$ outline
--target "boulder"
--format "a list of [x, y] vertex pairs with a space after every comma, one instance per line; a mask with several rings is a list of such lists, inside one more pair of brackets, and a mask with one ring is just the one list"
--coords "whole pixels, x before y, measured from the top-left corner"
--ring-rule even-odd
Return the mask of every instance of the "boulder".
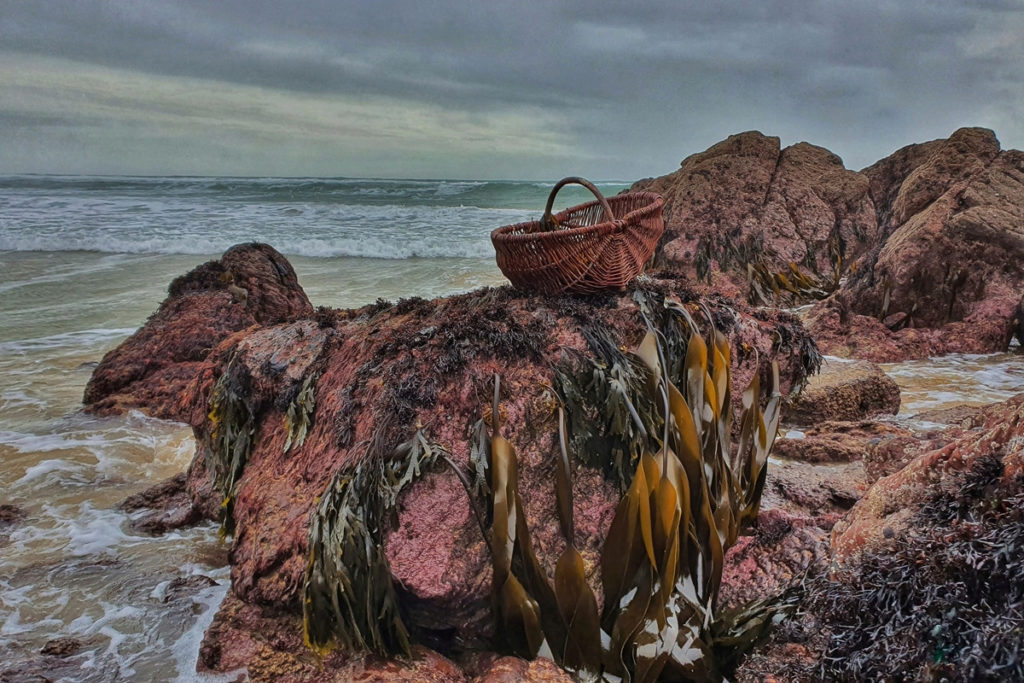
[[143, 491], [128, 497], [118, 506], [121, 510], [132, 514], [129, 525], [135, 531], [157, 535], [172, 530], [190, 526], [204, 519], [201, 510], [194, 505], [186, 487], [186, 473], [180, 473]]
[[[226, 517], [234, 532], [229, 553], [232, 593], [203, 640], [202, 666], [220, 672], [246, 665], [252, 676], [302, 677], [312, 653], [302, 646], [300, 591], [309, 557], [310, 519], [336, 473], [388, 459], [400, 445], [419, 433], [463, 470], [470, 470], [474, 425], [488, 416], [495, 374], [500, 375], [502, 429], [519, 456], [519, 483], [534, 547], [549, 575], [564, 545], [555, 510], [556, 405], [554, 389], [560, 373], [574, 371], [600, 352], [618, 354], [637, 345], [646, 332], [640, 306], [657, 319], [666, 299], [686, 307], [705, 329], [713, 323], [732, 345], [734, 405], [756, 372], [767, 387], [771, 360], [779, 361], [784, 393], [803, 382], [818, 360], [816, 349], [795, 316], [779, 311], [750, 309], [718, 297], [699, 298], [676, 276], [649, 279], [626, 292], [595, 296], [544, 297], [524, 295], [504, 286], [436, 300], [410, 299], [347, 311], [319, 310], [305, 318], [254, 327], [226, 337], [199, 361], [182, 361], [194, 377], [175, 397], [166, 389], [166, 399], [193, 428], [198, 448], [185, 483], [195, 510], [212, 519]], [[453, 472], [437, 464], [427, 467], [401, 492], [388, 523], [381, 529], [382, 546], [414, 639], [442, 652], [493, 649], [489, 557], [465, 491]], [[575, 540], [594, 583], [597, 558], [620, 495], [618, 484], [599, 466], [574, 463]], [[131, 505], [178, 500], [174, 482]], [[192, 320], [214, 312], [198, 297], [198, 310]], [[147, 395], [143, 387], [149, 377], [138, 380], [134, 395]], [[108, 404], [111, 411], [128, 405], [122, 400]], [[213, 481], [231, 475], [228, 485]], [[146, 332], [155, 341], [160, 329]], [[116, 349], [110, 359], [127, 356]], [[125, 343], [134, 349], [138, 335]]]
[[218, 260], [205, 263], [170, 283], [167, 297], [159, 308], [135, 334], [104, 356], [86, 386], [83, 401], [87, 410], [100, 415], [121, 413], [133, 408], [155, 417], [183, 421], [190, 406], [181, 404], [180, 399], [209, 353], [228, 336], [255, 325], [269, 325], [312, 315], [313, 309], [290, 263], [269, 245], [252, 243], [233, 246]]
[[804, 389], [789, 402], [784, 413], [784, 421], [799, 425], [812, 425], [826, 421], [856, 421], [884, 414], [897, 414], [900, 404], [899, 386], [875, 364], [866, 361], [854, 362], [826, 358], [819, 374], [811, 377]]
[[843, 263], [852, 262], [878, 240], [877, 219], [867, 177], [844, 168], [840, 158], [827, 150], [804, 142], [782, 149], [778, 138], [752, 131], [735, 135], [683, 161], [679, 170], [666, 176], [639, 181], [632, 189], [655, 191], [664, 197], [665, 232], [655, 261], [683, 270], [691, 280], [706, 280], [715, 290], [737, 298], [758, 297], [751, 287], [749, 267], [756, 267], [760, 274], [792, 274], [791, 266], [812, 279], [831, 282]]
[[905, 148], [862, 172], [871, 179], [872, 194], [877, 201], [882, 238], [880, 246], [854, 263], [846, 282], [833, 298], [812, 310], [805, 320], [826, 353], [877, 360], [898, 360], [952, 352], [983, 353], [1005, 350], [1015, 331], [1015, 313], [1019, 310], [1024, 283], [1024, 152], [1001, 149], [992, 131], [975, 128], [957, 130], [949, 139]]
[[24, 511], [18, 506], [10, 504], [0, 504], [0, 525], [8, 524], [12, 524], [21, 520], [24, 518]]
[[[555, 370], [569, 349], [589, 353], [586, 339], [600, 328], [613, 334], [616, 346], [634, 347], [645, 333], [633, 293], [590, 298], [525, 296], [503, 287], [433, 301], [411, 300], [322, 315], [317, 322], [306, 320], [256, 330], [219, 348], [196, 381], [191, 418], [199, 446], [188, 477], [194, 501], [212, 515], [219, 510], [221, 498], [209, 489], [212, 424], [209, 405], [215, 383], [226, 371], [254, 421], [253, 444], [234, 501], [235, 534], [231, 551], [233, 591], [247, 601], [282, 606], [295, 606], [306, 563], [310, 510], [337, 470], [358, 462], [378, 448], [388, 452], [413, 435], [420, 423], [432, 442], [443, 445], [457, 465], [468, 469], [471, 429], [488, 408], [495, 373], [501, 374], [507, 437], [518, 451], [520, 487], [529, 512], [533, 542], [549, 573], [564, 545], [556, 520], [552, 467], [557, 449], [552, 387]], [[452, 472], [434, 467], [398, 500], [396, 524], [387, 533], [385, 548], [391, 571], [401, 586], [414, 625], [451, 647], [490, 637], [489, 558], [463, 488]], [[707, 299], [712, 315], [721, 319], [735, 349], [734, 386], [742, 387], [774, 357], [782, 362], [785, 391], [807, 375], [807, 348], [797, 322], [787, 314], [758, 311], [756, 317]], [[619, 498], [618, 487], [598, 469], [580, 465], [573, 476], [578, 550], [592, 567]], [[286, 452], [286, 414], [304, 379], [315, 375], [315, 416], [305, 443]], [[777, 330], [788, 343], [780, 348], [771, 339]]]

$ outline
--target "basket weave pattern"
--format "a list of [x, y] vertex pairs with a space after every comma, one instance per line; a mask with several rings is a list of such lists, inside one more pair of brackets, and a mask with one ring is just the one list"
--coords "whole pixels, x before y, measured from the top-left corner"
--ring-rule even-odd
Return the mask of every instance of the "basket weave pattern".
[[[648, 192], [634, 192], [608, 198], [606, 202], [594, 201], [567, 209], [555, 215], [556, 230], [546, 230], [545, 219], [501, 227], [492, 232], [491, 239], [496, 251], [497, 264], [505, 276], [519, 289], [551, 294], [569, 291], [589, 293], [610, 289], [621, 289], [640, 273], [651, 256], [664, 228], [662, 213], [663, 200], [659, 195]], [[609, 218], [607, 209], [617, 218]]]

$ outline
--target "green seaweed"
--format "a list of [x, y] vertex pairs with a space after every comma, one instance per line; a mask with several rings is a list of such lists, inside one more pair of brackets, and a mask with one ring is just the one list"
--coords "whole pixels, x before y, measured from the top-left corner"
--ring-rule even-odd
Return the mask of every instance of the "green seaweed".
[[302, 591], [304, 638], [309, 646], [322, 653], [336, 643], [347, 649], [369, 650], [384, 655], [411, 655], [411, 644], [383, 546], [383, 526], [401, 491], [433, 463], [442, 449], [429, 443], [420, 429], [410, 439], [399, 445], [391, 457], [373, 458], [371, 452], [356, 465], [339, 470], [321, 497], [312, 516], [309, 533], [309, 556]]
[[315, 391], [316, 383], [319, 377], [318, 373], [313, 373], [306, 377], [298, 393], [289, 405], [285, 417], [285, 428], [287, 432], [287, 437], [284, 447], [284, 452], [287, 453], [293, 445], [297, 448], [301, 447], [304, 442], [311, 424], [316, 405], [315, 398]]
[[235, 363], [233, 358], [224, 373], [219, 377], [212, 390], [208, 417], [212, 427], [209, 437], [210, 466], [215, 490], [222, 494], [221, 519], [223, 532], [230, 532], [233, 526], [233, 506], [237, 485], [250, 454], [256, 429], [255, 415], [242, 397]]

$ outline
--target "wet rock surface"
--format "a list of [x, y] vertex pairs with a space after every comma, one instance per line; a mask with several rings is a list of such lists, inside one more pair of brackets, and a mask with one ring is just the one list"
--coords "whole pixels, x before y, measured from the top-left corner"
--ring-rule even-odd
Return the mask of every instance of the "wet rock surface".
[[157, 535], [196, 524], [204, 519], [202, 511], [194, 505], [186, 487], [186, 473], [180, 473], [150, 488], [126, 498], [118, 507], [123, 511], [130, 513], [129, 528], [139, 532]]
[[0, 504], [0, 525], [9, 525], [17, 522], [24, 518], [24, 511], [18, 506], [10, 504]]
[[64, 657], [77, 653], [85, 645], [80, 640], [69, 637], [63, 637], [47, 641], [40, 651], [40, 654], [49, 656]]
[[10, 531], [24, 518], [25, 514], [22, 508], [18, 506], [10, 504], [0, 504], [0, 548], [8, 543]]

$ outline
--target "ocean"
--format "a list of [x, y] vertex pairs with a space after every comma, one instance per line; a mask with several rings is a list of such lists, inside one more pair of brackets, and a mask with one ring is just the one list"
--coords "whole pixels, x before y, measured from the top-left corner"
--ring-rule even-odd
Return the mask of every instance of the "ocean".
[[[0, 505], [15, 505], [21, 519], [0, 525], [0, 678], [44, 666], [50, 678], [73, 680], [193, 680], [200, 640], [228, 586], [226, 542], [210, 524], [154, 538], [131, 532], [129, 515], [116, 509], [122, 499], [187, 468], [194, 449], [189, 428], [136, 414], [102, 419], [81, 412], [82, 391], [96, 363], [155, 312], [171, 280], [239, 242], [264, 241], [288, 256], [314, 305], [352, 308], [382, 298], [433, 297], [506, 282], [495, 265], [489, 234], [494, 227], [539, 218], [552, 183], [438, 180], [0, 176]], [[932, 408], [940, 394], [945, 403], [995, 401], [1013, 394], [1024, 379], [1020, 366], [1003, 356], [949, 358], [938, 364], [886, 366], [908, 394]], [[75, 653], [60, 659], [39, 654], [49, 642], [61, 638], [75, 639]], [[557, 208], [590, 200], [583, 188], [567, 187], [558, 195]], [[605, 194], [619, 193], [627, 184], [598, 183]], [[202, 588], [181, 591], [182, 583]]]

